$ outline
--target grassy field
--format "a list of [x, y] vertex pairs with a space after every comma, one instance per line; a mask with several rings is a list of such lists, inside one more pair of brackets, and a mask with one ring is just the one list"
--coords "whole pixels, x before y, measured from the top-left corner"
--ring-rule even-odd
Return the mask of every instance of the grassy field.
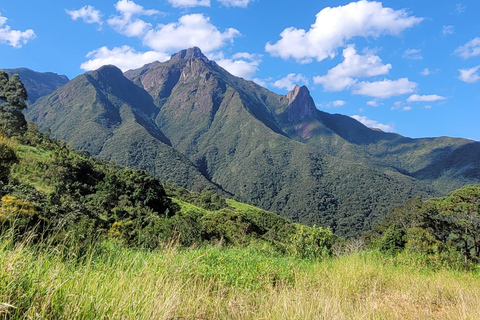
[[125, 248], [114, 242], [97, 243], [81, 259], [72, 251], [59, 246], [42, 248], [30, 245], [13, 245], [7, 238], [0, 239], [0, 319], [477, 319], [480, 312], [480, 276], [477, 271], [433, 270], [423, 265], [417, 257], [386, 257], [374, 252], [361, 252], [317, 262], [277, 255], [266, 248], [256, 247], [228, 249], [214, 246], [190, 249], [178, 249], [172, 246], [152, 252]]

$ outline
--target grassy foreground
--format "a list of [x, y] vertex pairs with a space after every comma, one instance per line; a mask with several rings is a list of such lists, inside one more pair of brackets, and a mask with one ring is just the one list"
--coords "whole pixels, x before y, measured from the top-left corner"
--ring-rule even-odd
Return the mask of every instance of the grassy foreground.
[[14, 245], [6, 238], [0, 240], [0, 319], [477, 319], [480, 312], [480, 275], [475, 271], [457, 271], [442, 269], [436, 271], [423, 267], [418, 259], [406, 257], [389, 258], [373, 252], [362, 252], [316, 262], [285, 256], [277, 256], [263, 248], [225, 248], [212, 246], [204, 248], [186, 249], [166, 248], [153, 252], [125, 248], [113, 242], [98, 243], [82, 258], [77, 258], [74, 253], [59, 246], [41, 249], [30, 245]]

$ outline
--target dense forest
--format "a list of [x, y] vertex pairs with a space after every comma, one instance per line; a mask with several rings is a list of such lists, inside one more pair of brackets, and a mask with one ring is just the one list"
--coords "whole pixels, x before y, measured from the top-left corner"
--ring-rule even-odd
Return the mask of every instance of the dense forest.
[[390, 210], [388, 215], [370, 230], [357, 237], [343, 238], [335, 235], [327, 228], [305, 226], [271, 212], [224, 197], [210, 190], [193, 191], [168, 183], [162, 183], [147, 172], [119, 166], [111, 162], [94, 158], [84, 151], [75, 151], [64, 142], [52, 138], [49, 131], [41, 133], [34, 123], [27, 123], [22, 113], [26, 106], [27, 93], [17, 77], [0, 73], [0, 265], [0, 319], [45, 318], [111, 319], [238, 318], [355, 318], [364, 317], [398, 319], [437, 318], [470, 318], [478, 313], [478, 266], [480, 255], [480, 186], [466, 186], [444, 197], [425, 200], [416, 197], [403, 206]]

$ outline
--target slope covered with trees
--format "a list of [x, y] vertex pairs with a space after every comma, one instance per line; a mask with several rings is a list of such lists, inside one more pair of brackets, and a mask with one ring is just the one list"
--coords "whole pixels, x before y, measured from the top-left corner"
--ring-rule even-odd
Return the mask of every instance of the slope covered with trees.
[[38, 123], [41, 130], [51, 129], [52, 135], [96, 156], [150, 172], [157, 178], [190, 188], [215, 190], [303, 223], [329, 226], [340, 235], [356, 235], [369, 229], [393, 208], [416, 196], [424, 197], [439, 196], [466, 184], [480, 181], [479, 143], [463, 139], [443, 138], [411, 139], [370, 129], [349, 117], [318, 111], [306, 87], [297, 87], [287, 95], [278, 95], [251, 82], [233, 76], [202, 54], [197, 47], [179, 52], [165, 63], [155, 62], [123, 74], [117, 69], [110, 66], [79, 76], [32, 106], [26, 116]]

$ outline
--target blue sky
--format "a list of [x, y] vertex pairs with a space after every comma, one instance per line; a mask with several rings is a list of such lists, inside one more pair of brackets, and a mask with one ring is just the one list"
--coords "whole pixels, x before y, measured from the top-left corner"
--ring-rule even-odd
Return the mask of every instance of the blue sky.
[[349, 115], [370, 126], [412, 137], [452, 136], [480, 140], [479, 120], [480, 114], [480, 0], [448, 1], [420, 1], [416, 0], [360, 1], [320, 0], [315, 1], [231, 0], [23, 0], [0, 2], [0, 68], [28, 67], [36, 71], [64, 74], [71, 78], [105, 64], [114, 64], [125, 71], [156, 60], [166, 61], [172, 53], [193, 46], [199, 46], [205, 55], [236, 75], [256, 82], [279, 94], [286, 94], [295, 84], [307, 85], [319, 109], [328, 112]]

